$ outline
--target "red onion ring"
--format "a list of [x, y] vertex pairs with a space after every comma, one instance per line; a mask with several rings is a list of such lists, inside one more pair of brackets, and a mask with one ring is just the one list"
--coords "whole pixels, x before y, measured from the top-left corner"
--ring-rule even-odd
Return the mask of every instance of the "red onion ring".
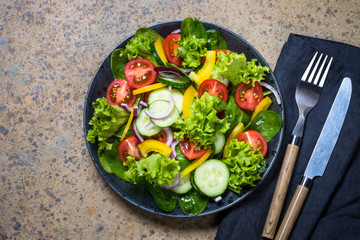
[[144, 140], [141, 135], [138, 131], [136, 127], [136, 119], [134, 119], [132, 124], [132, 128], [134, 135], [140, 143], [144, 142]]
[[177, 29], [172, 32], [170, 33], [180, 33], [182, 31], [179, 29]]
[[147, 108], [148, 106], [149, 105], [145, 102], [141, 100], [140, 102], [139, 100], [139, 105], [144, 108]]
[[131, 112], [132, 110], [126, 103], [122, 103], [121, 105], [121, 109], [122, 108], [126, 111]]
[[218, 197], [214, 197], [213, 200], [217, 203], [221, 201], [222, 199], [222, 197], [220, 196], [216, 196]]
[[269, 84], [265, 82], [261, 81], [260, 80], [260, 85], [270, 90], [274, 95], [276, 100], [279, 105], [281, 104], [281, 99], [279, 94], [277, 90]]
[[173, 97], [170, 94], [169, 97], [170, 106], [169, 110], [166, 113], [162, 114], [157, 114], [159, 115], [151, 113], [149, 110], [145, 110], [146, 115], [153, 119], [159, 120], [163, 119], [167, 117], [173, 112], [175, 105]]
[[163, 184], [159, 185], [159, 187], [167, 190], [170, 190], [174, 188], [179, 184], [180, 180], [180, 174], [177, 174], [173, 180], [171, 184], [171, 186], [167, 185], [168, 184]]
[[170, 156], [172, 159], [176, 157], [177, 156], [175, 148], [178, 143], [176, 140], [174, 141], [170, 144], [171, 149], [172, 147], [172, 151], [170, 155]]
[[171, 146], [172, 143], [174, 139], [174, 135], [172, 129], [170, 127], [167, 127], [163, 128], [163, 129], [166, 134], [167, 138], [167, 140], [166, 145]]
[[145, 130], [146, 128], [147, 130], [155, 126], [155, 124], [151, 122], [149, 123], [145, 126]]

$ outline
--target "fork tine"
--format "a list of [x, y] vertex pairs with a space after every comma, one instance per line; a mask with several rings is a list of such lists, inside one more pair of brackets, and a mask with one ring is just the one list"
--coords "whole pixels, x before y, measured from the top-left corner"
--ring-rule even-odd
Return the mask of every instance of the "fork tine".
[[319, 52], [316, 52], [308, 66], [301, 79], [302, 81], [306, 81], [307, 76], [309, 73], [313, 63], [318, 53]]
[[316, 61], [316, 65], [315, 65], [313, 70], [310, 75], [309, 79], [307, 80], [310, 84], [311, 83], [316, 71], [320, 61], [323, 55], [324, 54], [321, 54], [317, 62]]
[[319, 87], [323, 87], [324, 83], [326, 78], [331, 64], [333, 59], [333, 58], [332, 56], [327, 66], [325, 71], [319, 84]]
[[319, 79], [322, 72], [322, 70], [328, 57], [326, 54], [324, 61], [323, 61], [321, 66], [316, 76], [313, 84], [316, 85], [317, 85]]

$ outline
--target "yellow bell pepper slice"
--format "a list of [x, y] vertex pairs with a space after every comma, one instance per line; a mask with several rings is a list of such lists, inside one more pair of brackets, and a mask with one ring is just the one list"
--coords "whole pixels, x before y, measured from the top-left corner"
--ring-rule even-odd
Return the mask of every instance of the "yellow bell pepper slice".
[[182, 105], [183, 116], [184, 120], [191, 116], [192, 114], [192, 110], [190, 107], [192, 104], [194, 99], [198, 94], [197, 90], [191, 85], [185, 90]]
[[181, 172], [181, 177], [183, 177], [185, 176], [194, 170], [201, 165], [204, 161], [208, 159], [212, 152], [212, 150], [211, 149], [207, 149], [207, 150], [204, 155], [203, 155], [195, 160], [189, 165]]
[[134, 109], [136, 105], [137, 104], [134, 104], [131, 111], [129, 118], [124, 130], [120, 139], [120, 141], [123, 141], [129, 129], [132, 122], [134, 116], [133, 111], [134, 113]]
[[256, 107], [252, 115], [251, 120], [260, 112], [268, 109], [272, 102], [270, 98], [267, 95], [266, 97], [261, 100], [263, 101], [260, 101], [260, 102]]
[[164, 52], [163, 43], [161, 39], [162, 38], [158, 38], [154, 43], [155, 48], [163, 64], [166, 66], [166, 63], [168, 63], [168, 61]]
[[190, 79], [191, 79], [198, 85], [199, 85], [204, 81], [210, 78], [211, 76], [211, 70], [215, 64], [216, 60], [216, 52], [214, 51], [207, 51], [206, 55], [206, 59], [204, 64], [202, 68], [196, 73], [197, 72], [191, 72], [189, 75]]
[[236, 126], [230, 134], [226, 142], [223, 153], [223, 157], [226, 158], [228, 157], [228, 152], [226, 148], [226, 146], [229, 146], [231, 141], [232, 140], [237, 138], [244, 129], [244, 124], [241, 122], [236, 125]]
[[147, 157], [149, 152], [157, 152], [167, 157], [169, 157], [173, 149], [164, 143], [157, 140], [149, 139], [137, 145], [139, 146], [138, 147], [142, 155], [142, 156]]
[[133, 90], [133, 95], [136, 95], [147, 92], [157, 89], [167, 86], [168, 85], [166, 85], [162, 83], [157, 83], [153, 84], [140, 88]]

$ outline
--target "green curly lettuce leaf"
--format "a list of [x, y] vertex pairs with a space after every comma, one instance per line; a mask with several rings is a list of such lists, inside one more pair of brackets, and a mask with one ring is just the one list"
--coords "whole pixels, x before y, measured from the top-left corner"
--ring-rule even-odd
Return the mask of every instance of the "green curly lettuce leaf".
[[207, 40], [204, 38], [199, 38], [194, 35], [192, 35], [181, 39], [178, 43], [179, 45], [177, 50], [175, 53], [176, 56], [180, 56], [183, 60], [182, 65], [185, 67], [195, 68], [199, 66], [200, 66], [202, 57], [206, 56], [207, 48], [206, 49]]
[[217, 62], [211, 70], [212, 78], [222, 81], [227, 78], [233, 85], [237, 85], [241, 83], [249, 83], [251, 78], [253, 85], [255, 82], [259, 82], [264, 79], [265, 75], [269, 72], [269, 68], [265, 66], [258, 64], [256, 59], [252, 59], [251, 61], [248, 61], [243, 53], [239, 54], [234, 52], [227, 51], [227, 53], [220, 51], [217, 55]]
[[128, 156], [126, 163], [123, 164], [128, 167], [127, 171], [123, 173], [122, 179], [132, 183], [136, 183], [139, 176], [143, 176], [146, 182], [156, 185], [161, 185], [165, 184], [171, 186], [171, 182], [180, 171], [180, 166], [178, 161], [165, 156], [158, 153], [154, 153], [147, 157], [140, 160], [141, 161], [136, 161], [134, 157]]
[[193, 112], [191, 116], [185, 120], [179, 119], [174, 123], [174, 127], [179, 130], [174, 132], [174, 136], [176, 140], [180, 141], [184, 140], [185, 136], [194, 142], [197, 147], [203, 146], [206, 148], [210, 148], [213, 144], [216, 138], [216, 133], [220, 132], [225, 133], [230, 128], [230, 124], [228, 121], [228, 117], [221, 119], [218, 118], [217, 113], [221, 112], [227, 108], [227, 103], [221, 99], [213, 95], [209, 95], [206, 91], [200, 99], [196, 97], [191, 107]]
[[261, 178], [261, 174], [265, 171], [266, 165], [266, 159], [263, 158], [259, 150], [255, 149], [253, 152], [251, 149], [251, 145], [242, 141], [240, 142], [236, 139], [231, 141], [230, 145], [226, 146], [228, 153], [228, 158], [222, 160], [228, 166], [230, 173], [229, 183], [228, 188], [236, 193], [240, 194], [244, 186], [256, 186], [255, 182]]
[[90, 143], [94, 143], [98, 142], [98, 148], [100, 151], [104, 149], [111, 149], [112, 147], [111, 137], [117, 134], [120, 129], [127, 121], [130, 113], [117, 106], [110, 105], [104, 97], [103, 98], [99, 98], [92, 104], [94, 109], [94, 115], [88, 123], [93, 126], [88, 132], [87, 139]]
[[129, 41], [123, 50], [120, 51], [120, 58], [127, 56], [128, 60], [130, 60], [136, 58], [145, 58], [149, 60], [156, 65], [157, 65], [157, 63], [153, 55], [151, 50], [151, 46], [155, 40], [159, 39], [157, 38], [162, 38], [155, 30], [148, 28], [141, 28], [136, 31], [136, 32], [134, 36]]

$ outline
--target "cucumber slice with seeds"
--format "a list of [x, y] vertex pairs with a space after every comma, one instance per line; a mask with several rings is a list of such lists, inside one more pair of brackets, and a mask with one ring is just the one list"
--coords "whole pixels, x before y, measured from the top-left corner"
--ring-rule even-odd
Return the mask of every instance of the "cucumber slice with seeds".
[[230, 175], [227, 165], [221, 161], [216, 159], [212, 159], [206, 161], [195, 170], [194, 174], [194, 178], [193, 180], [196, 187], [201, 193], [209, 197], [214, 197], [218, 196], [222, 194], [227, 190], [228, 182]]

